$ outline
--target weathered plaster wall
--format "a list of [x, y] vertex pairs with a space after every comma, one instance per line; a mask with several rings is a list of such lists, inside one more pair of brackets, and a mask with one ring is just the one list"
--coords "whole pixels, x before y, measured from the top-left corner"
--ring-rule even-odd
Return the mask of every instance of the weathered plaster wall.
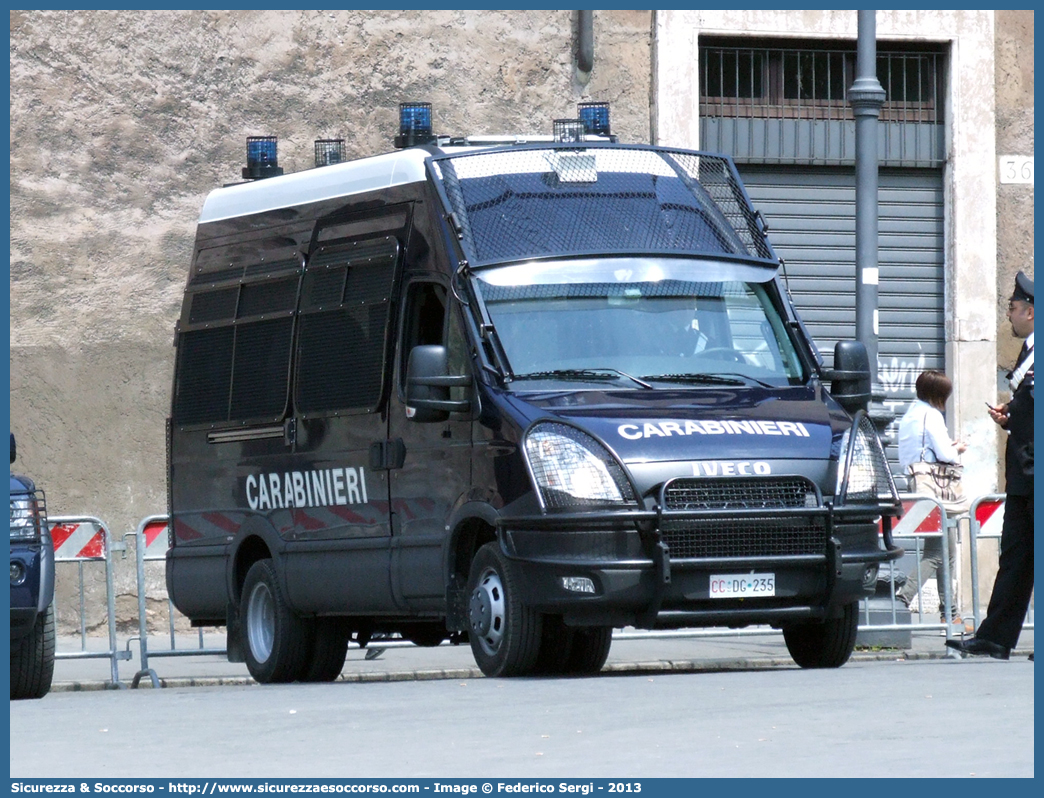
[[[998, 155], [1032, 156], [1034, 139], [1034, 11], [996, 11], [996, 148]], [[1006, 320], [1007, 300], [1011, 293], [1015, 276], [1020, 269], [1032, 277], [1034, 273], [1034, 244], [1033, 221], [1034, 201], [1033, 184], [997, 184], [997, 226], [998, 232], [997, 265], [998, 294], [997, 309], [998, 341], [998, 371], [1003, 373], [1013, 365], [1022, 342], [1010, 335], [1010, 326]]]
[[[574, 69], [575, 11], [424, 11], [12, 11], [10, 15], [11, 135], [11, 426], [19, 440], [19, 468], [46, 488], [50, 513], [99, 515], [120, 538], [147, 515], [166, 511], [164, 428], [173, 364], [172, 335], [191, 253], [195, 221], [207, 191], [240, 178], [247, 135], [278, 135], [280, 163], [288, 173], [312, 167], [314, 139], [344, 137], [351, 157], [391, 150], [399, 101], [430, 101], [437, 133], [550, 133], [553, 118], [575, 116], [576, 101], [610, 100], [613, 129], [624, 141], [649, 142], [651, 11], [598, 11], [594, 13], [595, 64], [588, 83], [579, 83]], [[135, 592], [133, 558], [116, 562], [122, 620], [129, 620]], [[60, 623], [68, 629], [76, 611], [75, 569], [64, 569], [59, 580]], [[150, 575], [150, 593], [163, 591], [159, 571]], [[100, 622], [103, 601], [90, 601], [93, 623]]]

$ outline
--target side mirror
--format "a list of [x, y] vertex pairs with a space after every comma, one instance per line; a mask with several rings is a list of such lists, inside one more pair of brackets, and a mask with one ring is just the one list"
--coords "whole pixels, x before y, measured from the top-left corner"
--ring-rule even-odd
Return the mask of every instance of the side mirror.
[[446, 347], [439, 345], [418, 345], [411, 350], [407, 364], [406, 385], [407, 418], [422, 423], [440, 422], [448, 419], [450, 412], [470, 412], [472, 402], [465, 400], [450, 400], [450, 387], [468, 387], [472, 379], [466, 375], [448, 375], [448, 357]]
[[10, 463], [13, 464], [16, 458], [16, 443], [13, 431], [10, 435]]
[[865, 345], [858, 341], [840, 341], [835, 344], [834, 355], [834, 370], [824, 371], [823, 377], [831, 381], [830, 393], [846, 411], [853, 415], [859, 410], [868, 410], [871, 397], [871, 377], [869, 359]]

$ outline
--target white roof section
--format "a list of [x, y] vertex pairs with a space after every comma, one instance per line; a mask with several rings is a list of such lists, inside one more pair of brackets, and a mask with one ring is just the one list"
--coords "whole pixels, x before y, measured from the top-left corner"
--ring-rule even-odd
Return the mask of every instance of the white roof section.
[[206, 197], [199, 219], [201, 224], [362, 193], [426, 180], [424, 162], [430, 152], [417, 148], [408, 148], [386, 154], [317, 168], [291, 174], [248, 182], [214, 190]]

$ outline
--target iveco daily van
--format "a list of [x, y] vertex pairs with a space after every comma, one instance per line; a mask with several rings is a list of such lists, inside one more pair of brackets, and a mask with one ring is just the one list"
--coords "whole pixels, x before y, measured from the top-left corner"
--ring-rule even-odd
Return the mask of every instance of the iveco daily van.
[[593, 674], [605, 664], [613, 629], [770, 626], [781, 629], [794, 660], [804, 667], [840, 667], [854, 649], [858, 600], [873, 593], [879, 564], [899, 557], [890, 526], [901, 507], [879, 439], [865, 411], [871, 385], [866, 350], [857, 342], [839, 342], [832, 369], [826, 368], [791, 304], [778, 259], [729, 157], [618, 141], [609, 134], [607, 109], [591, 106], [547, 141], [453, 139], [430, 134], [430, 106], [404, 106], [396, 151], [282, 176], [272, 140], [249, 141], [247, 181], [212, 191], [203, 205], [176, 338], [176, 369], [168, 430], [170, 539], [166, 581], [175, 606], [197, 626], [226, 625], [229, 651], [260, 682], [331, 680], [342, 671], [348, 644], [395, 632], [421, 646], [467, 641], [483, 674]]

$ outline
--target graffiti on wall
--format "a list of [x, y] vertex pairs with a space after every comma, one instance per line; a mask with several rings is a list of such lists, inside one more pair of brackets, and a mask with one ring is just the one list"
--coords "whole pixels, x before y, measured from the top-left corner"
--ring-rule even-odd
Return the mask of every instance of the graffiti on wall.
[[898, 422], [910, 402], [915, 396], [915, 383], [917, 378], [926, 367], [925, 355], [921, 351], [915, 360], [903, 359], [896, 357], [888, 359], [878, 358], [878, 380], [885, 394], [882, 404], [888, 412], [894, 414], [895, 418], [884, 430], [885, 443], [896, 441], [898, 432]]

